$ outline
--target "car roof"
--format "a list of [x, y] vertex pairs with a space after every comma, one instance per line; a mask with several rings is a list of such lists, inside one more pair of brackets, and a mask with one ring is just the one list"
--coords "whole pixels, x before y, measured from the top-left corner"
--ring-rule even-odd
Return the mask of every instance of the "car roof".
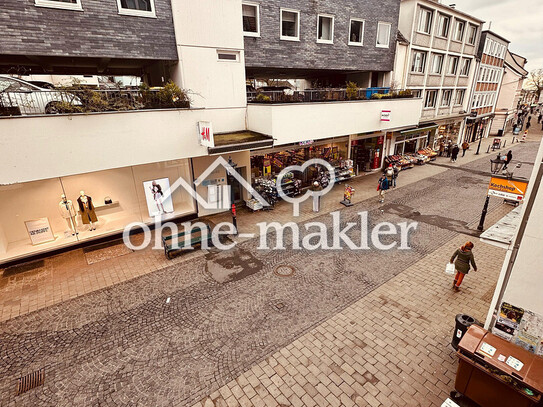
[[1, 75], [0, 73], [0, 78], [3, 78], [18, 81], [16, 82], [20, 82], [28, 86], [33, 88], [42, 90], [45, 89], [35, 85], [29, 82], [9, 75]]

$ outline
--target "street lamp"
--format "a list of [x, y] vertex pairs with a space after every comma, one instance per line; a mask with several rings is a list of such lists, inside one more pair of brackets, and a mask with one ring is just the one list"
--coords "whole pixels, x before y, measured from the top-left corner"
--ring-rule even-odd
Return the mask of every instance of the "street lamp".
[[[497, 159], [490, 160], [491, 166], [491, 173], [496, 174], [500, 172], [503, 168], [505, 164], [505, 161], [501, 160], [499, 153], [496, 158]], [[479, 224], [477, 228], [478, 231], [483, 231], [484, 227], [484, 223], [488, 210], [489, 200], [490, 196], [487, 193], [480, 220]]]
[[[235, 178], [234, 177], [228, 170], [227, 173], [227, 182], [230, 187], [230, 199], [232, 219], [232, 223], [234, 227], [234, 235], [238, 235], [237, 223], [236, 210], [234, 199], [235, 199], [232, 188], [232, 184], [233, 184]], [[230, 156], [228, 160], [228, 164], [234, 171], [237, 166], [237, 164], [232, 161], [231, 157]]]

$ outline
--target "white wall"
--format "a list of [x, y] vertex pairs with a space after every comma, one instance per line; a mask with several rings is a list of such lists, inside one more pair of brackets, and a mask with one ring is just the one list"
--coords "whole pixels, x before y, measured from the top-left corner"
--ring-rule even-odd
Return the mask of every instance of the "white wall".
[[[210, 108], [221, 107], [240, 107], [246, 105], [245, 72], [243, 49], [242, 14], [241, 0], [172, 0], [172, 8], [177, 44], [180, 61], [174, 68], [172, 74], [174, 81], [184, 88], [192, 91], [193, 106]], [[239, 60], [235, 62], [217, 61], [217, 50], [227, 50], [239, 53]]]
[[[417, 125], [421, 114], [422, 99], [392, 99], [384, 101], [376, 100], [323, 103], [277, 104], [272, 105], [260, 104], [249, 104], [247, 111], [248, 117], [248, 129], [257, 132], [272, 136], [275, 140], [274, 145], [287, 144], [307, 140], [317, 140], [332, 137], [376, 131], [385, 131], [390, 129]], [[391, 122], [381, 122], [381, 110], [391, 110]]]
[[405, 79], [406, 77], [406, 73], [409, 68], [409, 62], [407, 57], [409, 49], [408, 45], [400, 43], [397, 43], [395, 58], [394, 66], [394, 70], [392, 74], [392, 78], [393, 82], [398, 88], [403, 89], [406, 87]]
[[211, 121], [215, 133], [245, 130], [245, 108], [240, 109], [182, 110], [167, 110], [105, 113], [82, 115], [65, 115], [41, 117], [0, 118], [0, 184], [6, 184], [30, 181], [143, 164], [207, 155], [207, 149], [198, 144], [197, 121]]

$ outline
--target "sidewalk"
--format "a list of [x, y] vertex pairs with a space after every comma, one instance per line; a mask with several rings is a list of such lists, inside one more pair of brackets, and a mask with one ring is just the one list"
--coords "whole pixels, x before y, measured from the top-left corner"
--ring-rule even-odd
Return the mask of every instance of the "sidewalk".
[[[77, 249], [30, 264], [30, 270], [23, 273], [3, 275], [0, 279], [0, 322], [31, 312], [95, 291], [183, 262], [192, 258], [204, 255], [206, 251], [197, 251], [179, 256], [173, 260], [167, 260], [161, 251], [147, 249], [136, 252], [128, 252], [121, 241], [117, 245], [99, 250], [92, 254], [86, 254], [83, 249]], [[339, 203], [343, 198], [344, 184], [335, 186], [331, 192], [322, 198], [321, 213], [313, 213], [310, 200], [302, 204], [299, 219], [293, 219], [291, 205], [280, 201], [274, 210], [252, 213], [246, 208], [239, 209], [237, 218], [238, 228], [241, 233], [253, 233], [258, 235], [257, 223], [274, 221], [285, 222], [291, 221], [304, 222], [326, 213], [345, 208]], [[376, 186], [380, 173], [372, 173], [365, 176], [360, 176], [348, 183], [355, 188], [353, 203], [361, 202], [374, 196], [377, 202]], [[429, 164], [401, 172], [398, 181], [398, 188], [438, 174], [447, 171], [446, 167]], [[493, 139], [483, 139], [481, 145], [480, 155], [475, 155], [476, 146], [472, 145], [464, 157], [460, 157], [457, 163], [451, 163], [449, 159], [437, 157], [436, 163], [459, 167], [485, 156], [494, 158], [492, 154], [485, 154]], [[232, 220], [229, 212], [209, 217], [207, 220], [216, 223]], [[502, 138], [506, 141], [505, 152], [511, 144], [512, 135], [507, 135]], [[541, 137], [541, 133], [533, 132], [528, 141], [535, 141]], [[237, 236], [236, 241], [246, 240]], [[6, 272], [0, 268], [0, 273]]]

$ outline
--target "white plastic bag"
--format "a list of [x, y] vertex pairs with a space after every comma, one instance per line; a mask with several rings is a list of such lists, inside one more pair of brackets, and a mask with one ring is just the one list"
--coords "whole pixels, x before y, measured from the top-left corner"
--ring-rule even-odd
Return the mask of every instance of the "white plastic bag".
[[452, 275], [455, 274], [455, 265], [452, 263], [447, 263], [445, 270], [445, 273], [448, 274]]

